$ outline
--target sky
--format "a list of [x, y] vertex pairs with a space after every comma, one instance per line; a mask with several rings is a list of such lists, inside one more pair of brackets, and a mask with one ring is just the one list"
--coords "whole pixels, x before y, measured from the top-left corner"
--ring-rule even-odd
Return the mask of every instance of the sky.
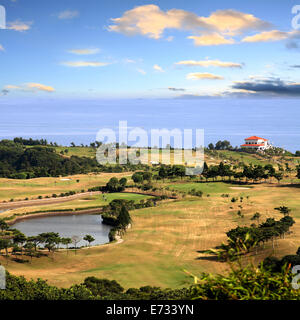
[[106, 1], [92, 0], [0, 0], [6, 12], [6, 29], [0, 29], [0, 100], [7, 102], [14, 99], [117, 99], [140, 98], [158, 99], [165, 98], [178, 99], [225, 98], [229, 97], [234, 99], [267, 97], [276, 98], [300, 98], [300, 59], [300, 15], [298, 20], [296, 13], [300, 14], [300, 8], [292, 13], [292, 9], [298, 2], [287, 0], [242, 1], [166, 0], [157, 1], [115, 0]]

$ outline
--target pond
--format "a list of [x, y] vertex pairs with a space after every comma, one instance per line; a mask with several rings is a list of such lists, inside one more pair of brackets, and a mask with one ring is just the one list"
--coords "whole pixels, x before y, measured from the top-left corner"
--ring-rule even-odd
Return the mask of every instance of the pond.
[[[68, 215], [66, 216], [57, 216], [43, 217], [25, 220], [15, 223], [12, 227], [19, 230], [27, 236], [35, 236], [41, 233], [50, 232], [54, 232], [59, 233], [60, 237], [66, 238], [70, 238], [73, 236], [78, 236], [82, 239], [88, 234], [92, 236], [96, 240], [90, 245], [97, 245], [102, 244], [110, 242], [109, 241], [108, 235], [112, 227], [102, 224], [102, 217], [99, 215]], [[84, 246], [87, 244], [85, 240], [81, 240], [76, 247]]]

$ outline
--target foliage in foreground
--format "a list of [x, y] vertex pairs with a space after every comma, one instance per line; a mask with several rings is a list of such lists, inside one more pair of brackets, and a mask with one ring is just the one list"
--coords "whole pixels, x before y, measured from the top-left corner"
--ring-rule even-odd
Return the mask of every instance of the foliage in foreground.
[[73, 286], [66, 289], [48, 285], [45, 281], [41, 280], [33, 281], [28, 281], [23, 277], [14, 276], [7, 273], [7, 290], [0, 290], [0, 300], [184, 300], [196, 299], [207, 300], [300, 300], [300, 290], [294, 290], [291, 285], [293, 275], [292, 274], [289, 266], [285, 266], [278, 272], [274, 272], [262, 266], [258, 268], [251, 266], [242, 269], [239, 265], [236, 267], [232, 267], [232, 271], [228, 276], [203, 274], [199, 277], [194, 277], [195, 284], [188, 288], [176, 289], [163, 289], [156, 287], [145, 286], [138, 289], [132, 288], [125, 291], [120, 284], [114, 281], [92, 277], [86, 278], [82, 284]]
[[289, 265], [282, 268], [280, 272], [274, 273], [270, 269], [263, 266], [256, 268], [249, 266], [243, 269], [239, 267], [236, 269], [232, 268], [232, 272], [226, 277], [220, 275], [216, 276], [204, 274], [200, 279], [195, 280], [201, 284], [195, 286], [191, 289], [193, 298], [205, 300], [300, 300], [300, 290], [294, 290], [291, 285], [293, 276]]

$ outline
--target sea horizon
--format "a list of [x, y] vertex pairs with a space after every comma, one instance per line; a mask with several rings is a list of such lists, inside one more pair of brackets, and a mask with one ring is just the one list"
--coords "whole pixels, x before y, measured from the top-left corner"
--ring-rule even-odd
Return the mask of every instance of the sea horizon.
[[0, 107], [4, 111], [0, 120], [0, 139], [11, 139], [17, 137], [40, 139], [46, 139], [50, 142], [68, 146], [72, 141], [77, 145], [83, 144], [85, 145], [95, 141], [97, 133], [100, 129], [107, 128], [112, 129], [118, 132], [119, 121], [127, 121], [128, 128], [142, 128], [148, 132], [152, 129], [204, 129], [204, 144], [215, 143], [220, 140], [229, 140], [233, 147], [240, 146], [248, 136], [256, 135], [269, 139], [274, 146], [283, 148], [292, 152], [300, 150], [300, 125], [298, 120], [300, 116], [299, 102], [295, 99], [179, 99], [118, 99], [112, 100], [82, 99], [74, 100], [58, 99], [56, 100], [42, 100], [2, 101]]

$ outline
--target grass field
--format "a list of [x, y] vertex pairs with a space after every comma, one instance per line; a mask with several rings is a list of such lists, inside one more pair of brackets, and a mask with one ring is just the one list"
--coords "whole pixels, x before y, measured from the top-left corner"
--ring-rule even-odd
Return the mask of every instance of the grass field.
[[0, 201], [8, 201], [13, 198], [15, 200], [20, 199], [24, 199], [27, 197], [30, 199], [34, 199], [38, 196], [51, 196], [55, 193], [58, 194], [70, 191], [80, 191], [83, 189], [87, 190], [89, 188], [97, 186], [105, 185], [110, 178], [115, 177], [119, 178], [124, 177], [130, 178], [132, 173], [102, 173], [96, 175], [92, 174], [84, 175], [78, 175], [60, 178], [39, 178], [27, 180], [16, 180], [0, 178]]
[[[256, 154], [250, 154], [243, 152], [234, 152], [226, 150], [215, 150], [217, 156], [212, 157], [212, 156], [205, 154], [205, 160], [209, 164], [216, 164], [225, 159], [232, 162], [238, 161], [239, 162], [243, 162], [247, 164], [251, 164], [256, 165], [260, 164], [265, 165], [271, 162]], [[95, 158], [96, 150], [90, 147], [81, 147], [54, 147], [55, 151], [60, 154], [63, 150], [65, 157], [76, 156], [83, 157]], [[174, 165], [174, 154], [176, 154], [178, 159], [182, 153], [181, 150], [170, 150], [170, 157], [168, 152], [164, 152], [164, 156], [160, 150], [160, 157], [156, 159], [153, 155], [151, 160], [150, 156], [150, 151], [141, 148], [141, 161], [144, 163], [150, 164], [150, 160], [161, 161], [169, 162]], [[187, 157], [186, 162], [193, 163], [195, 159]], [[155, 151], [152, 152], [155, 153]]]
[[0, 213], [0, 218], [4, 218], [10, 216], [14, 214], [22, 214], [40, 211], [44, 212], [48, 210], [58, 210], [56, 211], [67, 209], [77, 209], [75, 208], [81, 209], [95, 207], [101, 207], [109, 204], [113, 200], [117, 199], [132, 200], [137, 202], [151, 198], [151, 196], [144, 195], [140, 194], [126, 193], [113, 193], [111, 194], [106, 194], [104, 199], [102, 195], [85, 196], [86, 197], [65, 202], [56, 204], [52, 204], [39, 206], [39, 205], [27, 207], [13, 209], [2, 213]]
[[[209, 182], [208, 183], [186, 182], [180, 183], [180, 182], [176, 184], [171, 184], [167, 187], [171, 190], [186, 192], [188, 192], [194, 189], [197, 191], [201, 191], [205, 194], [203, 195], [212, 194], [223, 194], [230, 193], [230, 191], [235, 190], [230, 188], [232, 188], [239, 187], [236, 185], [234, 186], [228, 183], [221, 182], [217, 183]], [[251, 189], [251, 187], [247, 186], [247, 188]]]
[[[174, 184], [173, 187], [185, 190], [199, 186], [205, 192], [210, 193], [210, 197], [197, 198], [187, 196], [184, 200], [180, 200], [163, 203], [156, 207], [132, 211], [133, 225], [124, 237], [124, 242], [120, 244], [111, 244], [78, 251], [76, 256], [73, 251], [68, 254], [64, 251], [56, 253], [53, 260], [49, 257], [33, 259], [32, 263], [20, 264], [10, 261], [6, 267], [11, 272], [18, 275], [24, 275], [28, 278], [39, 278], [48, 279], [49, 283], [65, 287], [75, 283], [79, 283], [88, 276], [96, 276], [102, 278], [114, 279], [121, 283], [125, 288], [149, 285], [177, 288], [191, 283], [191, 279], [184, 273], [184, 269], [195, 274], [203, 272], [224, 273], [228, 269], [228, 265], [207, 258], [199, 252], [216, 246], [226, 239], [225, 232], [238, 225], [248, 225], [253, 222], [249, 220], [255, 212], [260, 212], [262, 216], [261, 220], [270, 217], [282, 217], [274, 208], [280, 205], [285, 205], [292, 208], [292, 215], [297, 222], [292, 229], [293, 233], [282, 240], [277, 240], [275, 254], [279, 256], [290, 254], [294, 254], [299, 246], [300, 226], [300, 187], [288, 185], [269, 184], [255, 185], [250, 189], [245, 190], [233, 189], [236, 185], [219, 183], [199, 184]], [[268, 245], [266, 251], [255, 256], [254, 260], [260, 260], [272, 253]], [[231, 197], [250, 196], [241, 202], [231, 203]], [[245, 217], [240, 219], [237, 215], [240, 204]], [[221, 193], [227, 193], [231, 196], [227, 198], [221, 197]], [[1, 256], [0, 261], [5, 265], [5, 259]]]

